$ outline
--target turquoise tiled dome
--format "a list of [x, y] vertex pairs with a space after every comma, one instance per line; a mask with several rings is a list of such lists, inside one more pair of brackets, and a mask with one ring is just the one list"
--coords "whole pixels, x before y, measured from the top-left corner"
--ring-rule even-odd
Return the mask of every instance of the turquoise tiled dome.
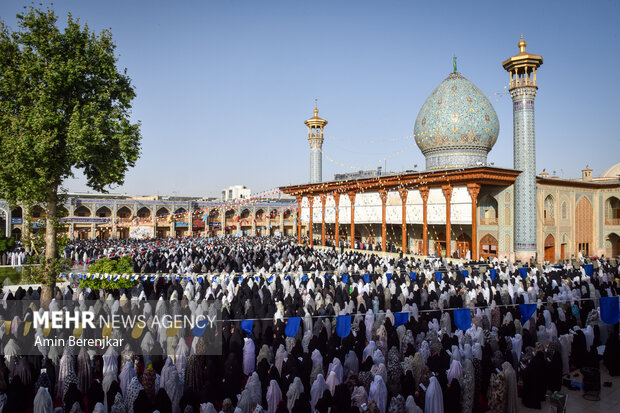
[[417, 117], [414, 128], [414, 136], [417, 144], [426, 158], [426, 170], [447, 169], [474, 166], [480, 163], [486, 163], [487, 154], [491, 150], [497, 139], [499, 131], [499, 124], [496, 112], [487, 97], [471, 82], [458, 73], [451, 73], [432, 93], [424, 103]]

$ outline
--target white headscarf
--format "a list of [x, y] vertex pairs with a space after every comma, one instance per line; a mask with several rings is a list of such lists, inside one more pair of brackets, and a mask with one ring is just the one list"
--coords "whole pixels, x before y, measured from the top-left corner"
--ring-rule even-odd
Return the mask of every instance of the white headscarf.
[[262, 394], [261, 385], [259, 377], [256, 371], [248, 378], [245, 388], [249, 390], [252, 401], [254, 407], [261, 402]]
[[343, 379], [343, 368], [341, 363], [339, 359], [335, 357], [333, 360], [333, 362], [329, 364], [327, 375], [328, 373], [328, 378], [332, 371], [335, 372], [337, 378], [339, 383], [342, 383]]
[[517, 384], [517, 380], [516, 373], [512, 366], [509, 362], [504, 362], [502, 365], [503, 372], [505, 380], [506, 391], [505, 396], [505, 413], [517, 413], [519, 404], [518, 403]]
[[462, 366], [460, 362], [456, 360], [452, 360], [450, 367], [447, 374], [447, 378], [448, 384], [454, 379], [460, 380], [462, 376]]
[[381, 413], [385, 413], [387, 405], [387, 389], [382, 377], [379, 375], [375, 375], [374, 379], [370, 386], [369, 399], [375, 401], [380, 412]]
[[328, 376], [326, 383], [327, 387], [332, 395], [333, 396], [335, 392], [335, 387], [341, 383], [338, 379], [337, 374], [333, 371], [331, 371]]
[[444, 413], [443, 398], [441, 387], [436, 377], [432, 376], [425, 396], [425, 413]]
[[408, 396], [408, 397], [406, 401], [406, 413], [423, 413], [422, 409], [416, 405], [415, 401], [412, 395]]
[[244, 338], [245, 341], [243, 349], [243, 371], [244, 375], [251, 375], [255, 368], [255, 344], [251, 338]]
[[119, 385], [121, 389], [122, 394], [125, 395], [127, 394], [127, 389], [131, 381], [136, 375], [135, 371], [133, 367], [128, 360], [123, 367], [121, 372], [119, 376]]
[[310, 393], [311, 397], [311, 408], [313, 412], [315, 407], [318, 401], [322, 396], [324, 392], [327, 387], [323, 374], [318, 374], [318, 375], [311, 387]]
[[275, 380], [271, 380], [268, 388], [266, 396], [268, 407], [268, 413], [275, 413], [277, 408], [278, 404], [282, 398], [282, 393], [278, 384]]
[[295, 376], [293, 383], [291, 383], [288, 390], [286, 395], [287, 397], [287, 405], [289, 412], [293, 412], [293, 407], [296, 401], [304, 391], [304, 388], [300, 378]]
[[50, 394], [47, 388], [41, 386], [38, 390], [36, 395], [34, 399], [34, 406], [33, 413], [53, 413], [53, 402]]

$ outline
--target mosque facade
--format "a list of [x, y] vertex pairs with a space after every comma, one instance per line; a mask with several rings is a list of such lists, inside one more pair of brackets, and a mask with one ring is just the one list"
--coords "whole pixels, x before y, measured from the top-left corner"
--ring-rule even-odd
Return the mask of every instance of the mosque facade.
[[[61, 216], [59, 234], [74, 239], [110, 239], [199, 236], [253, 235], [258, 236], [295, 235], [297, 228], [294, 215], [295, 205], [291, 200], [273, 198], [247, 199], [230, 202], [208, 201], [187, 197], [179, 197], [175, 199], [162, 199], [156, 196], [150, 197], [136, 197], [101, 195], [76, 195], [69, 195], [58, 208]], [[20, 239], [27, 237], [27, 220], [23, 206], [9, 206], [6, 201], [0, 200], [0, 231], [4, 229], [5, 235]], [[37, 205], [31, 209], [30, 226], [30, 237], [44, 226], [45, 212], [41, 206]]]
[[487, 164], [487, 155], [497, 140], [500, 125], [495, 110], [485, 95], [471, 82], [458, 72], [455, 64], [454, 70], [431, 94], [422, 106], [414, 124], [414, 137], [426, 160], [426, 171], [326, 182], [315, 182], [316, 175], [311, 174], [310, 184], [281, 187], [281, 191], [297, 199], [299, 243], [304, 233], [313, 245], [343, 245], [347, 247], [464, 258], [493, 257], [554, 262], [580, 255], [615, 256], [620, 255], [620, 164], [614, 165], [599, 177], [593, 178], [590, 168], [584, 169], [580, 179], [564, 179], [544, 173], [536, 174], [535, 153], [534, 101], [538, 87], [536, 81], [537, 70], [542, 64], [542, 57], [527, 52], [523, 37], [518, 45], [520, 52], [502, 63], [510, 75], [509, 89], [513, 102], [514, 169], [500, 168]]

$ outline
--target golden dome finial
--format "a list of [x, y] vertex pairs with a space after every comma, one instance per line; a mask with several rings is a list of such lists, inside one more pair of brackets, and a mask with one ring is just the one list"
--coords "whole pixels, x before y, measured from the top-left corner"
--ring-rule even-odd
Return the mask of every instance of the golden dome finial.
[[318, 100], [319, 99], [315, 98], [315, 104], [314, 115], [317, 116], [318, 116]]
[[525, 49], [527, 45], [523, 37], [523, 35], [521, 32], [521, 38], [518, 44], [518, 46], [520, 50], [521, 53], [525, 53]]

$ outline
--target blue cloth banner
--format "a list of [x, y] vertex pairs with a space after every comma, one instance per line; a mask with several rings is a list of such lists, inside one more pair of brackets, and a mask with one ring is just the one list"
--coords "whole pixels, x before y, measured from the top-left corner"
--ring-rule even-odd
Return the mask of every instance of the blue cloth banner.
[[270, 283], [274, 281], [274, 277], [272, 274], [268, 279], [267, 281]]
[[304, 274], [304, 276], [303, 274], [301, 280], [305, 282], [306, 281], [308, 280], [308, 275]]
[[462, 309], [458, 309], [454, 310], [454, 321], [457, 328], [464, 331], [471, 327], [471, 310], [468, 308], [464, 308]]
[[396, 328], [407, 323], [409, 320], [409, 313], [405, 312], [396, 312], [395, 314], [394, 312], [395, 323], [394, 323]]
[[436, 271], [435, 273], [435, 277], [437, 282], [440, 282], [442, 277], [442, 273], [440, 271]]
[[340, 315], [337, 317], [337, 321], [336, 332], [339, 337], [343, 338], [347, 337], [350, 333], [351, 329], [351, 316], [349, 315]]
[[392, 275], [392, 273], [386, 273], [386, 275], [388, 283], [390, 282]]
[[198, 320], [192, 330], [192, 332], [193, 336], [197, 337], [201, 337], [204, 333], [206, 329], [207, 323], [208, 325], [208, 320]]
[[256, 282], [259, 282], [259, 278], [261, 278], [259, 276], [255, 276], [254, 278]]
[[600, 297], [600, 311], [601, 319], [607, 324], [613, 325], [617, 323], [620, 319], [619, 299], [618, 295], [613, 297]]
[[294, 337], [296, 336], [299, 329], [301, 318], [302, 317], [292, 317], [288, 319], [285, 329], [285, 333], [287, 337]]
[[469, 272], [466, 270], [462, 270], [461, 273], [463, 277], [469, 277]]
[[241, 323], [241, 329], [246, 333], [251, 336], [252, 334], [253, 324], [253, 320], [242, 320]]
[[330, 278], [329, 274], [325, 274], [324, 277], [325, 279], [329, 279]]
[[197, 277], [197, 280], [199, 284], [202, 284], [203, 280], [203, 278], [204, 277], [201, 276]]
[[212, 276], [212, 282], [215, 282], [217, 277], [216, 276]]
[[243, 277], [241, 276], [240, 275], [237, 279], [237, 284], [241, 284], [243, 281]]
[[521, 317], [520, 319], [522, 326], [530, 319], [535, 312], [536, 310], [536, 306], [538, 306], [534, 303], [535, 304], [519, 304], [519, 308], [521, 313]]
[[347, 282], [348, 284], [349, 276], [349, 275], [345, 273], [346, 274], [342, 274], [342, 282], [346, 284]]
[[417, 280], [417, 276], [416, 272], [410, 272], [409, 275], [411, 280]]
[[523, 267], [519, 268], [519, 272], [520, 276], [524, 279], [527, 278], [527, 269], [528, 268]]
[[489, 269], [490, 275], [491, 280], [495, 280], [497, 276], [497, 270], [493, 268], [493, 269]]
[[366, 273], [363, 276], [364, 281], [365, 283], [369, 283], [370, 281], [370, 274]]
[[284, 277], [284, 280], [288, 280], [286, 281], [290, 280], [291, 276], [290, 278], [290, 275], [288, 275]]
[[588, 264], [584, 265], [586, 275], [589, 276], [593, 276], [594, 272], [594, 269], [593, 264]]

